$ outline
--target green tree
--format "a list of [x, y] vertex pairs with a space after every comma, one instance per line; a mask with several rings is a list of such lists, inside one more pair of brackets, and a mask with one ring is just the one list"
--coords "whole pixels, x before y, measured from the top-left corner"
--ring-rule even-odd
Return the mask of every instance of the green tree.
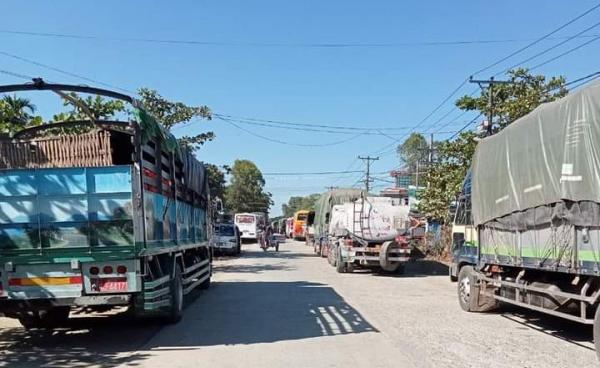
[[287, 204], [282, 204], [282, 212], [284, 217], [290, 217], [294, 215], [294, 213], [300, 210], [314, 210], [315, 205], [316, 201], [320, 198], [320, 194], [312, 194], [303, 197], [301, 196], [296, 196], [290, 197]]
[[63, 96], [63, 106], [68, 107], [72, 107], [70, 111], [57, 114], [53, 116], [52, 121], [54, 122], [78, 120], [87, 120], [91, 119], [96, 120], [106, 120], [115, 118], [118, 113], [122, 113], [126, 111], [125, 105], [123, 101], [119, 100], [106, 99], [101, 96], [91, 96], [81, 97], [78, 93], [71, 92]]
[[[141, 102], [148, 111], [160, 122], [168, 129], [170, 130], [177, 125], [190, 123], [195, 118], [201, 118], [210, 120], [212, 116], [210, 109], [206, 106], [189, 106], [181, 102], [173, 102], [166, 99], [154, 90], [146, 88], [142, 88], [137, 91], [141, 98]], [[207, 141], [212, 141], [215, 136], [213, 132], [204, 132], [190, 136], [182, 136], [179, 140], [181, 144], [186, 146], [193, 150], [197, 149]]]
[[273, 203], [271, 193], [265, 192], [264, 189], [265, 181], [261, 172], [253, 162], [248, 160], [236, 160], [232, 166], [230, 184], [225, 191], [225, 202], [228, 210], [234, 213], [245, 212], [267, 212]]
[[[447, 223], [451, 220], [448, 208], [458, 193], [465, 175], [470, 166], [477, 142], [476, 135], [472, 132], [464, 132], [452, 141], [440, 143], [437, 148], [437, 161], [428, 168], [426, 179], [429, 185], [420, 195], [419, 211], [428, 217]], [[527, 69], [517, 69], [506, 72], [511, 84], [494, 85], [494, 105], [493, 112], [498, 129], [502, 129], [521, 117], [527, 114], [541, 104], [555, 100], [567, 94], [564, 76], [553, 77], [548, 80], [544, 75], [531, 75]], [[455, 103], [460, 109], [478, 111], [484, 115], [489, 112], [488, 99], [489, 90], [485, 89], [479, 97], [463, 96]]]
[[397, 152], [401, 160], [401, 164], [405, 165], [410, 173], [416, 173], [418, 169], [419, 163], [425, 159], [426, 152], [424, 149], [428, 147], [427, 139], [422, 134], [414, 132], [401, 144], [397, 148]]
[[226, 182], [225, 175], [227, 171], [226, 165], [223, 170], [222, 167], [212, 164], [205, 164], [207, 171], [209, 186], [212, 199], [217, 197], [224, 201], [224, 197], [226, 186]]
[[[541, 104], [555, 100], [566, 95], [568, 92], [565, 86], [565, 79], [563, 76], [553, 77], [548, 80], [544, 75], [532, 75], [527, 68], [518, 68], [507, 72], [507, 80], [511, 83], [505, 84], [498, 84], [493, 87], [493, 98], [494, 104], [493, 109], [494, 123], [498, 125], [501, 129], [523, 116], [527, 114]], [[484, 89], [479, 97], [463, 96], [455, 103], [460, 109], [470, 111], [479, 111], [485, 116], [489, 114], [490, 107], [488, 103], [489, 99], [489, 89]]]
[[0, 132], [11, 134], [28, 127], [38, 125], [42, 123], [41, 117], [32, 115], [36, 112], [36, 108], [29, 99], [20, 97], [7, 95], [0, 100]]

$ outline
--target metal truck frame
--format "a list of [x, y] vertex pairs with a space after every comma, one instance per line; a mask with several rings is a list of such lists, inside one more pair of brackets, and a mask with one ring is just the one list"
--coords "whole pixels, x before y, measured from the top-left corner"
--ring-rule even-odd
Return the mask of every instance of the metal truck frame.
[[[170, 322], [178, 322], [182, 318], [183, 296], [198, 287], [209, 288], [212, 269], [212, 255], [208, 241], [212, 218], [211, 201], [203, 165], [194, 159], [187, 150], [182, 150], [171, 135], [130, 96], [108, 90], [84, 86], [46, 83], [39, 78], [28, 84], [0, 86], [0, 93], [23, 91], [51, 91], [66, 99], [66, 92], [87, 93], [121, 100], [133, 106], [135, 118], [130, 121], [109, 121], [94, 119], [49, 124], [21, 130], [13, 138], [0, 140], [3, 156], [0, 168], [0, 270], [0, 312], [7, 317], [18, 318], [25, 328], [54, 327], [67, 320], [71, 307], [105, 310], [115, 306], [128, 306], [137, 316], [158, 315]], [[106, 147], [96, 147], [96, 138], [72, 148], [46, 137], [50, 129], [78, 129], [86, 127], [108, 138]], [[40, 153], [53, 154], [54, 159], [42, 162]], [[76, 144], [82, 135], [68, 134], [69, 139]], [[96, 154], [104, 155], [104, 162], [95, 159]], [[19, 233], [31, 235], [31, 241], [26, 237], [18, 238]], [[48, 150], [42, 153], [43, 139]]]

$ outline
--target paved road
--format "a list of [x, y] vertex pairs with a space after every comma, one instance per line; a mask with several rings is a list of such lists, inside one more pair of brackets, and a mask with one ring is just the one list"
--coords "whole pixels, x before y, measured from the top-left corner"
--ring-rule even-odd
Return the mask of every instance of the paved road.
[[470, 314], [460, 311], [455, 296], [455, 284], [449, 283], [443, 266], [435, 263], [418, 262], [409, 266], [405, 277], [393, 277], [361, 272], [339, 275], [322, 259], [316, 258], [301, 242], [287, 242], [279, 252], [262, 252], [254, 245], [247, 245], [242, 257], [217, 260], [212, 288], [191, 297], [181, 324], [164, 327], [150, 320], [135, 321], [122, 314], [90, 317], [76, 316], [67, 328], [50, 333], [42, 331], [27, 332], [11, 320], [0, 318], [0, 366], [27, 366], [74, 367], [94, 365], [100, 367], [129, 366], [158, 367], [364, 367], [587, 367], [598, 366], [591, 342], [591, 329], [559, 319], [506, 309], [500, 314]]

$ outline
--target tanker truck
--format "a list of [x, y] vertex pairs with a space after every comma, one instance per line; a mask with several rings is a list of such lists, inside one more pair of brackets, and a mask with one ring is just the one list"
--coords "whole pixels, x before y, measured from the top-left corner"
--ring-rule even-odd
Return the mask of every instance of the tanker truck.
[[502, 302], [593, 326], [596, 351], [600, 351], [600, 198], [600, 152], [597, 148], [600, 137], [600, 83], [594, 83], [559, 100], [542, 105], [496, 134], [483, 139], [479, 142], [459, 200], [453, 235], [453, 261], [449, 276], [457, 281], [458, 300], [462, 309], [469, 312], [491, 311]]
[[386, 197], [371, 196], [363, 193], [360, 198], [353, 201], [333, 206], [329, 226], [329, 232], [330, 236], [328, 258], [329, 262], [340, 273], [351, 272], [357, 267], [373, 269], [386, 272], [402, 273], [404, 269], [403, 263], [410, 260], [411, 251], [410, 238], [410, 226], [409, 207], [397, 199]]

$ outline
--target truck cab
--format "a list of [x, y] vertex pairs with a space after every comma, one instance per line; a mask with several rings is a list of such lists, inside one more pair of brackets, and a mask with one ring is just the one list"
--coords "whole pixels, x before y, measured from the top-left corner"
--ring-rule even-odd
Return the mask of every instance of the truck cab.
[[478, 249], [478, 237], [476, 228], [475, 228], [471, 214], [471, 175], [469, 170], [463, 182], [462, 188], [458, 198], [455, 214], [452, 226], [452, 234], [451, 263], [449, 269], [450, 278], [453, 282], [457, 281], [459, 270], [465, 265], [474, 265], [477, 263]]

